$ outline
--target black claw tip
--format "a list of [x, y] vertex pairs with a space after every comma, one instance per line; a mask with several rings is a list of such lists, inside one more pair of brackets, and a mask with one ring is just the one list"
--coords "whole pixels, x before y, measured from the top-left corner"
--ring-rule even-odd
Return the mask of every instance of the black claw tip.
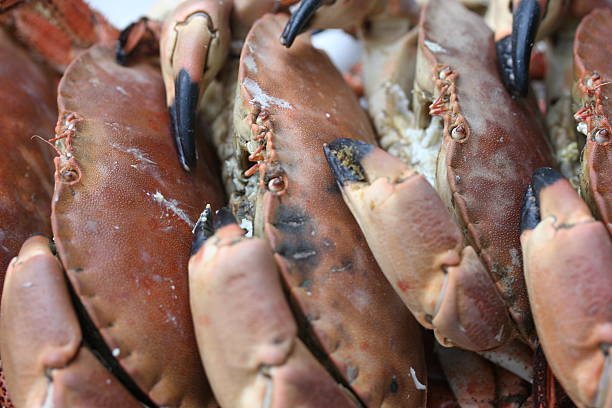
[[537, 168], [532, 177], [532, 183], [534, 191], [535, 196], [539, 198], [540, 193], [542, 189], [548, 186], [553, 184], [559, 180], [563, 179], [563, 176], [557, 171], [552, 168], [548, 167]]
[[280, 41], [282, 45], [288, 48], [292, 45], [295, 39], [304, 29], [315, 13], [317, 9], [323, 5], [323, 0], [302, 0], [298, 8], [291, 16], [281, 35]]
[[333, 174], [339, 184], [342, 186], [348, 181], [364, 181], [366, 178], [366, 174], [361, 164], [361, 160], [369, 153], [373, 150], [374, 146], [364, 142], [346, 138], [341, 138], [335, 140], [328, 145], [324, 145], [324, 151]]
[[502, 80], [506, 88], [511, 94], [516, 95], [518, 94], [518, 90], [516, 89], [513, 65], [512, 48], [512, 40], [510, 34], [496, 42], [496, 47], [497, 61]]
[[199, 93], [199, 87], [198, 83], [192, 81], [188, 72], [184, 69], [180, 71], [175, 83], [175, 103], [169, 108], [172, 119], [175, 139], [178, 155], [182, 166], [188, 171], [195, 168], [197, 157], [195, 141], [195, 131], [196, 115]]
[[201, 214], [193, 230], [194, 238], [193, 236], [191, 255], [194, 255], [214, 233], [212, 211], [210, 205], [207, 205], [205, 209]]
[[213, 226], [215, 231], [216, 231], [223, 227], [227, 225], [234, 224], [238, 224], [234, 216], [228, 207], [223, 207], [217, 211], [213, 220]]
[[538, 201], [534, 191], [533, 187], [530, 183], [525, 193], [521, 210], [521, 222], [520, 227], [522, 232], [526, 230], [531, 230], [536, 228], [540, 221], [540, 214]]
[[513, 69], [514, 77], [513, 86], [515, 93], [519, 96], [526, 96], [528, 89], [528, 81], [530, 58], [540, 20], [541, 10], [536, 0], [522, 0], [516, 9], [513, 14], [512, 43], [512, 51]]
[[136, 23], [135, 22], [128, 25], [125, 29], [120, 32], [117, 43], [115, 57], [116, 55], [116, 61], [119, 65], [123, 65], [123, 66], [127, 65], [128, 54], [125, 48], [127, 44], [130, 34]]

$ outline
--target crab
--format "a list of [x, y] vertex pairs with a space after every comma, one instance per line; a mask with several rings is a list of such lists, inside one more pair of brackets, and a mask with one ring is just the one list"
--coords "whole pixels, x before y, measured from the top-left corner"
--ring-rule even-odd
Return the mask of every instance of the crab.
[[[224, 196], [218, 174], [211, 161], [188, 174], [183, 170], [176, 154], [165, 103], [162, 78], [157, 65], [158, 53], [151, 55], [135, 50], [124, 68], [116, 63], [113, 41], [111, 46], [100, 44], [80, 54], [70, 63], [58, 87], [59, 117], [52, 142], [57, 155], [55, 159], [55, 190], [50, 200], [53, 243], [40, 236], [29, 239], [9, 265], [0, 315], [0, 348], [8, 391], [14, 406], [216, 406], [199, 359], [189, 309], [186, 274], [192, 228], [201, 202], [206, 201], [220, 207]], [[206, 159], [214, 157], [204, 150], [199, 154]], [[39, 229], [45, 232], [45, 221], [41, 221]]]
[[[231, 191], [230, 206], [239, 224], [255, 236], [253, 243], [236, 232], [235, 239], [244, 243], [235, 246], [247, 247], [265, 239], [271, 248], [256, 256], [264, 263], [267, 275], [279, 272], [299, 329], [299, 337], [321, 366], [360, 406], [422, 406], [425, 401], [426, 376], [419, 329], [381, 274], [356, 224], [342, 202], [331, 173], [320, 154], [323, 144], [340, 134], [374, 142], [374, 136], [370, 123], [351, 90], [326, 56], [312, 47], [308, 38], [299, 39], [291, 50], [287, 50], [277, 41], [288, 18], [280, 14], [263, 16], [254, 24], [244, 42], [237, 76], [224, 75], [217, 86], [212, 85], [204, 96], [202, 107], [205, 115], [214, 118], [212, 137], [222, 158], [227, 189]], [[261, 361], [265, 356], [250, 354], [231, 364], [223, 364], [218, 357], [244, 343], [239, 330], [231, 330], [235, 337], [222, 337], [221, 317], [206, 311], [204, 305], [217, 309], [205, 295], [200, 302], [192, 302], [197, 333], [201, 330], [201, 353], [212, 387], [220, 401], [236, 401], [243, 395], [258, 394], [255, 404], [285, 386], [284, 371], [291, 370], [293, 358], [307, 358], [297, 340], [279, 340], [278, 348], [285, 350], [274, 364]], [[206, 263], [227, 265], [220, 257], [239, 251], [226, 249], [220, 238], [211, 238], [194, 257], [191, 264], [192, 299], [198, 299], [196, 287], [209, 294], [231, 271], [215, 270]], [[303, 98], [299, 86], [285, 87], [284, 80], [310, 84], [309, 98]], [[249, 297], [244, 299], [243, 311], [235, 309], [236, 319], [247, 319]], [[207, 319], [219, 330], [205, 331], [200, 322]], [[227, 94], [235, 95], [235, 102], [227, 105]], [[235, 384], [229, 384], [226, 378], [242, 378]], [[256, 390], [266, 386], [269, 394]]]

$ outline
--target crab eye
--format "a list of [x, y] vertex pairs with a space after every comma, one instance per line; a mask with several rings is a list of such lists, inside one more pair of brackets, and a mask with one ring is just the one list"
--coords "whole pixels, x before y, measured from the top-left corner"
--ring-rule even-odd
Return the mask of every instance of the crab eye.
[[72, 167], [66, 167], [62, 169], [61, 168], [60, 173], [63, 182], [67, 183], [71, 183], [79, 180], [79, 174], [78, 170]]
[[593, 132], [593, 140], [598, 143], [605, 143], [609, 141], [610, 139], [610, 132], [608, 129], [602, 128]]
[[461, 140], [465, 138], [467, 134], [466, 135], [466, 131], [465, 126], [460, 124], [461, 125], [458, 125], [453, 128], [452, 129], [450, 133], [452, 138], [455, 140]]
[[282, 177], [273, 177], [268, 183], [268, 189], [273, 192], [277, 193], [285, 189], [285, 183]]

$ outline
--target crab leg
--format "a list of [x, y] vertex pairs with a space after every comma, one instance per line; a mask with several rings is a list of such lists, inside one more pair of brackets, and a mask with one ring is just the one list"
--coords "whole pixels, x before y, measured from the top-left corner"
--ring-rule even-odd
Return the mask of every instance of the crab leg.
[[523, 232], [521, 237], [526, 279], [532, 310], [542, 347], [552, 370], [571, 398], [580, 407], [611, 407], [612, 401], [611, 384], [612, 307], [612, 242], [605, 227], [593, 218], [586, 204], [580, 199], [567, 180], [551, 168], [541, 168], [534, 173], [532, 183], [525, 196], [521, 227]]
[[283, 292], [277, 267], [271, 248], [265, 240], [258, 238], [247, 239], [229, 211], [222, 208], [214, 218], [208, 206], [196, 226], [192, 258], [189, 264], [191, 307], [200, 354], [214, 392], [221, 406], [229, 408], [236, 407], [354, 407], [359, 405], [344, 387], [336, 382], [318, 362], [298, 337], [298, 328]]
[[456, 345], [466, 349], [480, 351], [497, 348], [509, 338], [512, 332], [512, 325], [503, 302], [473, 248], [469, 246], [464, 248], [462, 235], [435, 191], [426, 180], [398, 159], [369, 144], [349, 139], [337, 139], [325, 148], [326, 155], [343, 195], [344, 200], [357, 220], [378, 263], [395, 290], [419, 322], [427, 328], [433, 328], [438, 339], [444, 346]]
[[195, 142], [195, 133], [196, 111], [200, 97], [225, 63], [231, 37], [229, 29], [229, 19], [232, 1], [202, 0], [190, 0], [181, 4], [166, 21], [162, 29], [160, 52], [163, 78], [166, 88], [167, 105], [172, 119], [176, 144], [182, 166], [189, 172], [196, 164], [197, 156]]
[[26, 241], [17, 257], [11, 262], [7, 274], [0, 318], [0, 348], [6, 380], [13, 404], [18, 407], [69, 407], [105, 406], [138, 407], [142, 406], [97, 359], [89, 348], [83, 346], [83, 337], [77, 316], [74, 310], [64, 274], [60, 263], [50, 250], [48, 239], [42, 236], [34, 236]]

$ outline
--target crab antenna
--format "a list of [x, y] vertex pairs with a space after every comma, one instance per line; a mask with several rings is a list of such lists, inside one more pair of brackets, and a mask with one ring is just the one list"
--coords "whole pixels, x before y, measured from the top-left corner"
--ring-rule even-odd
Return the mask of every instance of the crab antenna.
[[288, 48], [292, 45], [295, 39], [304, 29], [306, 25], [311, 19], [317, 10], [324, 4], [324, 0], [303, 0], [296, 11], [291, 16], [280, 38], [281, 44]]

